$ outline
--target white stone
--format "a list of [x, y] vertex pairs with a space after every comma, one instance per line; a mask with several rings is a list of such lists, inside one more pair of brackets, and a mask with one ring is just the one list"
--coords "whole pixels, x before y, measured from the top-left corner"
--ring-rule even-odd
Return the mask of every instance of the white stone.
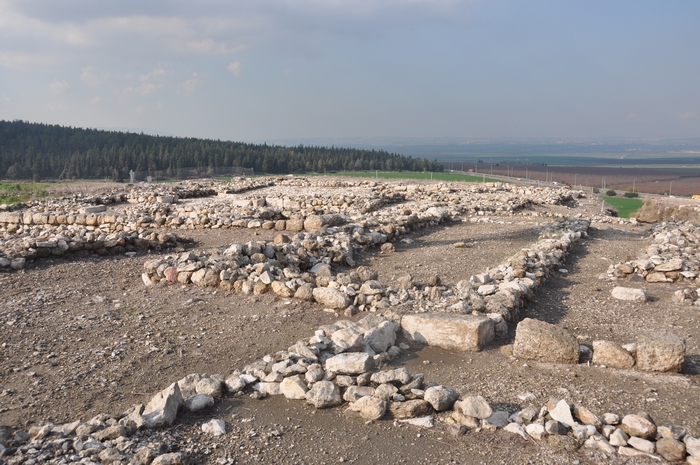
[[203, 409], [214, 406], [215, 401], [213, 397], [206, 394], [196, 394], [187, 398], [184, 403], [185, 407], [191, 412], [196, 412]]
[[284, 398], [290, 399], [301, 400], [306, 399], [307, 388], [305, 383], [299, 375], [295, 375], [284, 379], [280, 384], [280, 393], [286, 397]]
[[458, 406], [464, 415], [479, 419], [485, 419], [490, 417], [493, 413], [492, 409], [482, 396], [468, 396], [460, 402]]
[[503, 428], [503, 430], [518, 435], [524, 439], [529, 439], [529, 437], [525, 429], [520, 424], [516, 423], [510, 423]]
[[532, 423], [528, 425], [525, 428], [528, 435], [537, 440], [541, 440], [545, 435], [546, 437], [546, 432], [544, 426], [536, 423]]
[[549, 413], [552, 418], [569, 427], [573, 426], [575, 422], [573, 418], [569, 404], [564, 400], [560, 400], [557, 404], [554, 409], [549, 412]]
[[404, 315], [401, 320], [401, 326], [408, 337], [413, 340], [433, 346], [449, 349], [468, 351], [479, 351], [495, 338], [494, 320], [481, 316], [443, 313], [427, 314], [418, 314]]
[[373, 368], [373, 358], [368, 353], [360, 352], [352, 352], [350, 353], [343, 353], [335, 356], [327, 360], [325, 367], [327, 372], [334, 374], [358, 375], [366, 372]]
[[612, 289], [612, 297], [619, 300], [634, 301], [640, 301], [644, 302], [648, 300], [647, 292], [642, 289], [630, 288], [618, 286]]
[[226, 426], [224, 421], [217, 419], [212, 419], [212, 420], [202, 425], [202, 431], [217, 437], [226, 434]]

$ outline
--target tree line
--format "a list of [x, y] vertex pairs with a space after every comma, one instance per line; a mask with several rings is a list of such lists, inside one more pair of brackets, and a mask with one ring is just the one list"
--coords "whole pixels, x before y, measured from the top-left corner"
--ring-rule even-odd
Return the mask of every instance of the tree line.
[[315, 172], [380, 170], [387, 171], [443, 171], [442, 165], [435, 161], [409, 157], [380, 150], [369, 150], [335, 147], [306, 146], [302, 145], [292, 147], [192, 138], [170, 137], [32, 123], [19, 120], [4, 121], [0, 122], [0, 176], [9, 179], [67, 179], [110, 178], [114, 180], [128, 179], [130, 170], [151, 172], [164, 171], [173, 175], [181, 168], [208, 168], [237, 167], [252, 168], [256, 173], [281, 174]]

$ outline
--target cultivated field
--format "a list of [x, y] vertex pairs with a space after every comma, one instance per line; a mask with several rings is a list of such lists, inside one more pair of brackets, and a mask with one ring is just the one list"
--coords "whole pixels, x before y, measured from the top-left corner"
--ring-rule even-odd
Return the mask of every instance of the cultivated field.
[[[358, 463], [653, 463], [674, 458], [696, 464], [700, 450], [700, 299], [700, 233], [696, 223], [654, 225], [600, 215], [601, 201], [575, 189], [490, 183], [344, 177], [283, 177], [159, 184], [151, 186], [84, 185], [70, 195], [0, 208], [0, 463]], [[700, 213], [698, 201], [660, 198], [689, 210]], [[620, 286], [640, 300], [622, 300], [612, 294]], [[460, 327], [456, 345], [445, 333]], [[634, 430], [629, 423], [654, 428], [654, 432]], [[665, 353], [649, 361], [647, 350]]]

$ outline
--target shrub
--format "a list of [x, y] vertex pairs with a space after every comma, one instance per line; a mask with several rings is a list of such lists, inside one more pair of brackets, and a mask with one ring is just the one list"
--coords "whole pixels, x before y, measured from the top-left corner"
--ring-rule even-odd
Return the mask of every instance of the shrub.
[[607, 195], [605, 196], [613, 197], [617, 195], [616, 191], [614, 190], [607, 190], [605, 194]]
[[636, 192], [626, 192], [624, 195], [624, 197], [629, 198], [636, 198], [640, 195]]

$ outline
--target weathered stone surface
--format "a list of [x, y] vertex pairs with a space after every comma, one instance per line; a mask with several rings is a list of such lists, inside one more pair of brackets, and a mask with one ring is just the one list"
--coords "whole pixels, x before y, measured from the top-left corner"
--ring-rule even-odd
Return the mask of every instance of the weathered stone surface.
[[294, 298], [305, 301], [314, 301], [313, 289], [314, 289], [313, 285], [309, 283], [304, 283], [297, 289], [294, 295]]
[[219, 419], [213, 419], [208, 422], [203, 424], [201, 428], [204, 433], [210, 434], [217, 437], [226, 434], [226, 426], [224, 421]]
[[489, 428], [493, 429], [505, 427], [508, 423], [508, 416], [509, 416], [507, 411], [494, 411], [492, 415], [486, 419], [482, 420], [482, 428]]
[[688, 454], [695, 457], [700, 457], [700, 438], [690, 437], [692, 436], [686, 436], [684, 439], [684, 443], [686, 447]]
[[374, 365], [372, 357], [367, 353], [361, 352], [354, 352], [339, 354], [327, 360], [325, 367], [329, 373], [338, 374], [356, 375], [364, 373], [372, 369]]
[[572, 364], [578, 363], [579, 357], [579, 343], [575, 338], [563, 329], [554, 325], [542, 321], [526, 318], [517, 325], [513, 353], [515, 357], [546, 362]]
[[412, 378], [406, 367], [402, 367], [397, 369], [391, 370], [387, 370], [376, 372], [371, 375], [371, 381], [378, 384], [391, 383], [408, 384]]
[[186, 465], [188, 461], [187, 457], [184, 453], [178, 452], [176, 453], [168, 453], [160, 455], [154, 459], [151, 465]]
[[146, 406], [142, 415], [146, 423], [150, 427], [155, 427], [165, 425], [172, 425], [177, 415], [178, 410], [183, 402], [181, 392], [177, 383], [173, 383], [169, 387], [158, 393], [152, 398]]
[[415, 418], [428, 413], [431, 411], [431, 406], [427, 401], [420, 399], [415, 399], [402, 402], [390, 402], [388, 405], [388, 409], [390, 414], [393, 418], [400, 419]]
[[600, 418], [583, 405], [575, 404], [573, 409], [574, 415], [582, 424], [587, 425], [591, 425], [598, 429], [602, 427], [602, 422]]
[[344, 309], [350, 304], [350, 300], [348, 296], [339, 290], [327, 287], [317, 287], [312, 290], [314, 299], [323, 306], [333, 309]]
[[251, 375], [243, 374], [236, 374], [234, 373], [226, 379], [225, 384], [228, 391], [229, 392], [235, 393], [245, 388], [249, 384], [251, 384], [258, 380], [257, 378]]
[[401, 326], [408, 337], [413, 340], [442, 348], [469, 351], [479, 351], [495, 338], [494, 321], [486, 317], [470, 315], [439, 313], [427, 314], [418, 314], [404, 315], [401, 320]]
[[535, 423], [528, 424], [525, 429], [528, 435], [534, 439], [539, 440], [543, 439], [547, 434], [543, 425]]
[[680, 461], [684, 460], [686, 456], [686, 447], [684, 443], [670, 438], [661, 438], [656, 443], [656, 452], [669, 462]]
[[350, 327], [337, 330], [331, 334], [330, 338], [333, 344], [333, 349], [335, 353], [347, 352], [358, 352], [363, 350], [366, 345], [363, 335], [355, 328]]
[[103, 442], [107, 440], [113, 440], [119, 437], [125, 437], [129, 436], [127, 428], [122, 425], [113, 425], [95, 433], [92, 436], [96, 439]]
[[661, 426], [657, 427], [657, 435], [661, 438], [666, 438], [681, 441], [684, 439], [687, 434], [687, 429], [679, 425], [672, 425], [666, 424]]
[[669, 333], [661, 332], [645, 332], [639, 334], [637, 338], [637, 368], [644, 371], [665, 372], [680, 372], [682, 368], [685, 358], [685, 341], [677, 336]]
[[568, 403], [564, 400], [560, 400], [556, 405], [554, 409], [550, 410], [549, 415], [550, 413], [551, 418], [569, 427], [573, 426], [575, 422], [572, 415], [571, 409]]
[[338, 387], [333, 383], [329, 381], [320, 381], [314, 384], [306, 394], [306, 402], [312, 404], [318, 409], [333, 407], [342, 404], [342, 399]]
[[305, 378], [308, 383], [314, 383], [323, 379], [325, 373], [322, 367], [319, 363], [315, 363], [307, 367], [307, 371], [305, 374]]
[[625, 369], [629, 369], [633, 367], [635, 362], [634, 357], [617, 343], [609, 341], [593, 341], [593, 353], [592, 362], [595, 364], [603, 365], [614, 368]]
[[374, 387], [366, 386], [351, 386], [346, 389], [344, 394], [343, 399], [348, 402], [354, 402], [365, 396], [373, 396], [375, 391]]
[[629, 435], [622, 430], [617, 427], [614, 432], [610, 436], [609, 441], [613, 446], [618, 447], [622, 447], [626, 446], [629, 438]]
[[653, 439], [656, 435], [657, 429], [655, 424], [648, 419], [646, 415], [629, 414], [624, 417], [623, 418], [620, 425], [620, 429], [624, 431], [630, 436], [635, 436], [647, 439]]
[[252, 389], [264, 395], [277, 395], [281, 394], [280, 389], [280, 383], [274, 382], [258, 382], [252, 385]]
[[384, 321], [376, 327], [366, 331], [363, 336], [365, 341], [371, 349], [378, 353], [385, 352], [393, 345], [395, 344], [397, 330], [399, 329], [399, 325], [392, 321]]
[[672, 281], [670, 279], [666, 277], [665, 273], [653, 271], [646, 275], [645, 280], [646, 282], [653, 283], [659, 283], [668, 282]]
[[584, 443], [584, 447], [587, 448], [604, 452], [611, 455], [615, 454], [616, 450], [602, 435], [598, 434], [594, 434], [587, 439]]
[[271, 288], [274, 293], [282, 297], [289, 298], [293, 297], [296, 292], [289, 287], [283, 282], [279, 281], [273, 281], [271, 284]]
[[550, 420], [545, 423], [545, 430], [548, 434], [553, 435], [563, 435], [567, 434], [570, 429], [568, 426], [556, 420]]
[[683, 259], [679, 258], [672, 258], [666, 262], [655, 266], [654, 270], [658, 272], [666, 272], [679, 271], [683, 269]]
[[120, 453], [118, 449], [114, 447], [110, 447], [101, 451], [98, 455], [101, 463], [106, 465], [113, 464], [119, 464], [123, 462], [124, 456]]
[[387, 402], [372, 396], [364, 396], [349, 405], [349, 410], [357, 412], [366, 420], [372, 421], [377, 420], [383, 417], [387, 410]]
[[424, 395], [424, 400], [430, 403], [437, 412], [451, 409], [457, 399], [458, 399], [459, 395], [455, 390], [447, 386], [436, 386], [426, 389]]
[[648, 300], [647, 292], [642, 289], [631, 288], [616, 286], [612, 291], [612, 297], [619, 300], [634, 301], [639, 301], [644, 302]]
[[368, 295], [375, 295], [380, 294], [385, 291], [384, 286], [381, 282], [375, 280], [369, 280], [364, 282], [361, 287], [359, 291], [361, 294]]
[[214, 405], [215, 401], [213, 397], [206, 394], [196, 394], [189, 397], [185, 400], [184, 405], [187, 410], [191, 412], [196, 412], [203, 409], [211, 407]]
[[398, 391], [398, 390], [394, 385], [390, 384], [381, 384], [375, 388], [374, 396], [381, 399], [388, 401], [392, 400], [394, 396]]
[[646, 439], [634, 436], [631, 436], [628, 441], [628, 445], [629, 445], [638, 450], [645, 453], [652, 454], [655, 452], [655, 447], [654, 443]]
[[299, 375], [289, 377], [285, 378], [280, 384], [280, 393], [284, 395], [288, 399], [292, 399], [301, 400], [306, 399], [307, 388], [303, 378]]
[[492, 409], [482, 396], [468, 396], [454, 407], [461, 409], [462, 413], [467, 416], [479, 419], [485, 419], [491, 416], [493, 412]]
[[521, 425], [517, 423], [510, 423], [504, 427], [503, 430], [517, 435], [524, 439], [529, 439], [529, 437], [524, 427]]
[[222, 382], [218, 379], [211, 377], [204, 377], [196, 382], [196, 392], [199, 394], [205, 394], [211, 396], [215, 398], [219, 398], [222, 396], [223, 390]]

